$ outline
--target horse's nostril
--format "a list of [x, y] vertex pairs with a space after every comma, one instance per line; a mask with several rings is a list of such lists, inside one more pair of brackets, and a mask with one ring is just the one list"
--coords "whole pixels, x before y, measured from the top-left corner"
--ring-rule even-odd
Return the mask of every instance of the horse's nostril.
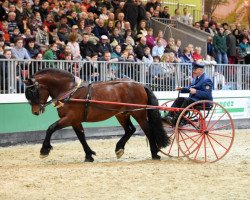
[[39, 112], [33, 112], [34, 115], [39, 115]]

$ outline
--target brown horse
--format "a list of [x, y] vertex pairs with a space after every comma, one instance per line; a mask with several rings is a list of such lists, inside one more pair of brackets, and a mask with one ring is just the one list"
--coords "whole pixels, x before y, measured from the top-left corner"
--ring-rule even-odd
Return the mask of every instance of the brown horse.
[[[24, 81], [26, 87], [25, 94], [27, 99], [31, 105], [33, 114], [38, 115], [44, 112], [45, 106], [53, 102], [57, 108], [60, 119], [48, 127], [46, 132], [46, 136], [40, 151], [41, 157], [47, 157], [52, 148], [50, 141], [52, 135], [55, 131], [65, 127], [72, 126], [85, 151], [85, 162], [94, 162], [92, 155], [96, 153], [90, 149], [86, 141], [83, 127], [81, 122], [98, 122], [109, 118], [115, 116], [125, 131], [125, 135], [117, 142], [115, 151], [118, 158], [122, 156], [124, 152], [125, 144], [136, 130], [131, 121], [130, 116], [134, 117], [146, 135], [149, 141], [152, 159], [161, 159], [158, 154], [159, 148], [168, 146], [169, 139], [163, 128], [159, 111], [154, 109], [136, 109], [132, 106], [110, 105], [103, 105], [87, 102], [83, 103], [70, 101], [70, 98], [79, 99], [88, 99], [115, 102], [149, 105], [158, 105], [158, 100], [150, 89], [143, 85], [137, 82], [121, 80], [116, 81], [100, 82], [90, 84], [86, 82], [79, 84], [71, 73], [62, 70], [54, 69], [44, 69], [33, 75], [32, 78]], [[52, 101], [47, 102], [50, 95]]]

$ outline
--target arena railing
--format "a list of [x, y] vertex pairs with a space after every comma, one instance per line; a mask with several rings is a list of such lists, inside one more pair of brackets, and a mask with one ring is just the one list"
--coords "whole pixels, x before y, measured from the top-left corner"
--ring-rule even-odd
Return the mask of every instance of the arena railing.
[[[155, 63], [149, 64], [141, 62], [105, 62], [97, 61], [99, 62], [79, 61], [67, 61], [57, 60], [53, 61], [33, 60], [1, 60], [0, 65], [0, 93], [5, 94], [24, 93], [25, 87], [22, 80], [33, 77], [31, 76], [40, 70], [47, 68], [52, 68], [63, 69], [84, 80], [90, 82], [114, 80], [117, 79], [125, 78], [134, 80], [150, 86], [155, 91], [173, 91], [177, 86], [182, 87], [187, 86], [192, 80], [192, 68], [191, 64], [183, 63]], [[207, 74], [210, 76], [214, 83], [214, 90], [250, 90], [250, 65], [207, 65], [205, 69]]]

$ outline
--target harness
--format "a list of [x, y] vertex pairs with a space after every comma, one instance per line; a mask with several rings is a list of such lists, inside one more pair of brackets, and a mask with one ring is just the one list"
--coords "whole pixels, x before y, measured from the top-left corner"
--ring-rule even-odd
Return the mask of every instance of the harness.
[[91, 100], [92, 92], [92, 83], [89, 83], [88, 86], [87, 94], [85, 98], [87, 100], [84, 104], [84, 112], [83, 121], [86, 121], [88, 113], [89, 106], [90, 104], [89, 100]]

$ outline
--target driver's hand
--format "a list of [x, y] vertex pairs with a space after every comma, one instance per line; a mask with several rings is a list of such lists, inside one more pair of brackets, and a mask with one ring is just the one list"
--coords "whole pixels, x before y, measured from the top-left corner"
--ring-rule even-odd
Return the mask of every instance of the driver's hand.
[[176, 90], [179, 91], [183, 89], [181, 87], [177, 87]]

